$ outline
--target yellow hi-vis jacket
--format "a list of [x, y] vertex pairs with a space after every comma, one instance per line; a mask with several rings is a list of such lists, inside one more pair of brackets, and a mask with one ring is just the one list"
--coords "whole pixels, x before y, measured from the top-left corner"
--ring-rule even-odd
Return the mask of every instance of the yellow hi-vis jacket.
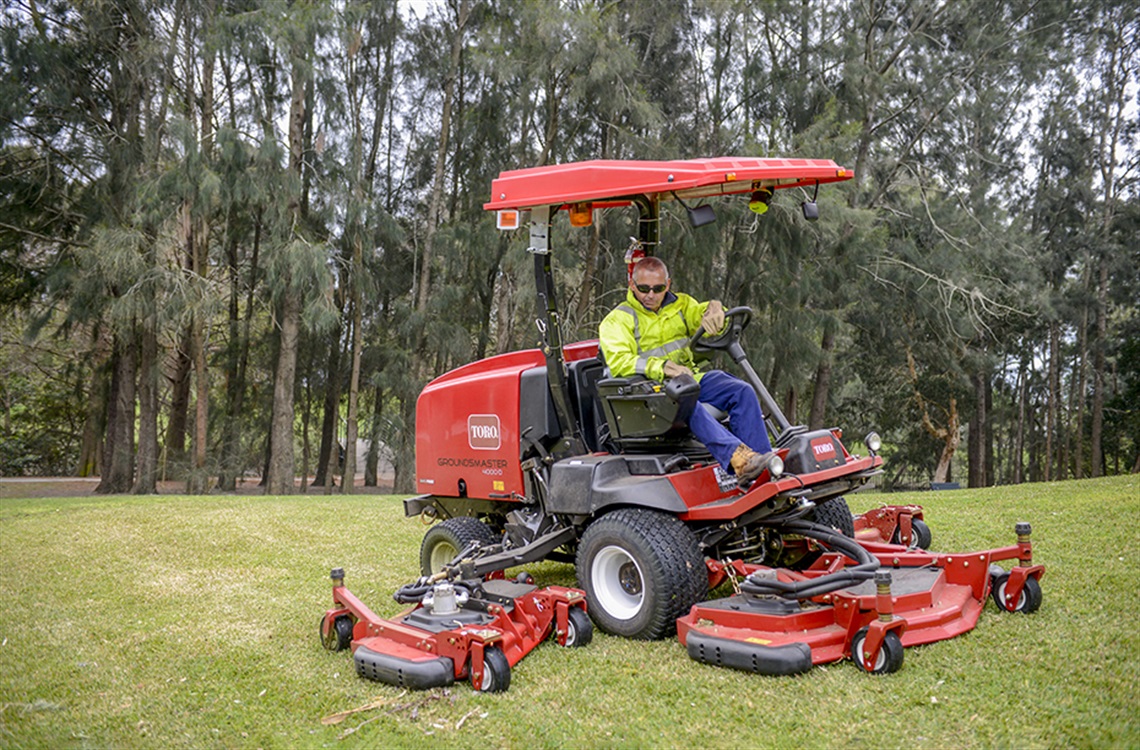
[[699, 381], [702, 374], [694, 361], [688, 342], [697, 329], [708, 306], [708, 302], [699, 302], [691, 296], [669, 292], [657, 312], [650, 311], [638, 301], [632, 290], [628, 290], [626, 302], [618, 306], [605, 317], [599, 327], [599, 346], [611, 376], [624, 378], [639, 373], [653, 380], [664, 380], [664, 364], [668, 359], [690, 368]]

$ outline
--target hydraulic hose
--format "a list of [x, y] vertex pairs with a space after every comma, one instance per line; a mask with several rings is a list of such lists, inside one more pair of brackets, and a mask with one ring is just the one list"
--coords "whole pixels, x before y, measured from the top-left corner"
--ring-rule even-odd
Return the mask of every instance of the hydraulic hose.
[[[433, 590], [435, 583], [422, 578], [413, 583], [406, 584], [398, 589], [392, 596], [395, 601], [402, 604], [411, 604], [420, 603], [427, 594]], [[469, 597], [473, 591], [467, 583], [458, 580], [450, 582], [457, 593], [466, 593]]]
[[776, 596], [787, 599], [805, 600], [870, 580], [879, 566], [878, 560], [854, 540], [834, 531], [828, 527], [805, 521], [797, 520], [783, 524], [780, 530], [815, 539], [855, 560], [857, 564], [817, 578], [802, 581], [788, 582], [759, 577], [754, 573], [742, 581], [740, 588], [743, 593], [761, 596]]

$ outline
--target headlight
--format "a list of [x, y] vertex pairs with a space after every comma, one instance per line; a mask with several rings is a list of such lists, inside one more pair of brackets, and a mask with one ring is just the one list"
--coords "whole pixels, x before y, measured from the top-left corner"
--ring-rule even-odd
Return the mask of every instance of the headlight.
[[768, 467], [769, 474], [772, 479], [775, 479], [782, 475], [784, 471], [784, 462], [778, 455], [774, 455], [770, 460]]
[[864, 437], [864, 442], [868, 450], [872, 456], [876, 455], [881, 450], [882, 442], [880, 437], [877, 432], [871, 431]]

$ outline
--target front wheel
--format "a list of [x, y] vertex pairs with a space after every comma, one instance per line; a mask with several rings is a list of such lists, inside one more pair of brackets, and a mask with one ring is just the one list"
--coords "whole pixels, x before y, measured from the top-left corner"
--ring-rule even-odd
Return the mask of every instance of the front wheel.
[[351, 644], [354, 627], [352, 619], [346, 615], [339, 615], [330, 624], [325, 617], [321, 617], [320, 636], [322, 644], [327, 650], [336, 652], [347, 649]]
[[589, 615], [603, 631], [624, 637], [647, 640], [664, 638], [675, 633], [677, 618], [687, 613], [707, 593], [708, 575], [695, 535], [676, 517], [648, 509], [625, 508], [607, 514], [590, 524], [581, 538], [576, 564], [579, 587], [586, 591]]
[[[917, 518], [912, 518], [911, 523], [911, 546], [925, 550], [929, 550], [932, 543], [932, 532], [928, 525], [922, 520]], [[891, 541], [896, 544], [901, 543], [900, 536], [900, 531], [896, 529]]]
[[877, 657], [872, 667], [868, 669], [864, 662], [864, 646], [868, 632], [868, 628], [864, 627], [857, 632], [852, 641], [851, 650], [853, 660], [860, 669], [875, 674], [893, 673], [901, 668], [904, 657], [904, 653], [900, 638], [895, 631], [888, 631], [885, 635]]
[[429, 576], [440, 571], [473, 541], [486, 545], [496, 544], [498, 540], [490, 528], [476, 518], [467, 516], [452, 517], [432, 527], [425, 534], [420, 550], [421, 575]]
[[[1026, 614], [1034, 613], [1041, 605], [1043, 598], [1043, 593], [1039, 581], [1034, 578], [1026, 578], [1017, 602], [1012, 611]], [[992, 588], [992, 598], [1002, 612], [1011, 611], [1007, 605], [1010, 598], [1006, 593], [1009, 579], [1009, 572], [994, 576]]]
[[582, 608], [574, 607], [568, 610], [568, 627], [564, 647], [569, 648], [586, 647], [592, 640], [593, 634], [593, 624], [586, 612]]
[[814, 522], [830, 527], [850, 538], [854, 538], [855, 534], [853, 517], [845, 498], [837, 497], [820, 503], [814, 510]]
[[510, 686], [511, 678], [511, 671], [509, 661], [503, 652], [497, 648], [485, 648], [483, 656], [484, 660], [483, 673], [481, 684], [472, 686], [479, 692], [490, 693], [506, 692]]

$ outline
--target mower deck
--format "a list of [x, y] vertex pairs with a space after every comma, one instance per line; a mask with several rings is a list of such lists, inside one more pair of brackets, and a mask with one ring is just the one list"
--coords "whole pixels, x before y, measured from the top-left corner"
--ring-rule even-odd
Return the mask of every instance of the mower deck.
[[540, 589], [529, 583], [499, 579], [458, 582], [457, 587], [471, 591], [456, 597], [455, 588], [449, 581], [425, 586], [422, 601], [392, 619], [381, 619], [343, 586], [343, 570], [333, 570], [333, 598], [337, 608], [327, 611], [321, 619], [321, 639], [327, 649], [337, 651], [351, 647], [357, 672], [362, 677], [405, 688], [426, 689], [451, 685], [457, 680], [469, 678], [475, 689], [486, 692], [504, 692], [510, 685], [510, 669], [553, 632], [559, 645], [573, 647], [588, 645], [593, 629], [585, 610], [585, 594], [577, 590], [556, 586]]
[[[677, 621], [679, 638], [693, 660], [768, 675], [784, 675], [805, 672], [814, 665], [835, 662], [850, 656], [867, 672], [890, 672], [902, 666], [902, 648], [951, 638], [974, 628], [990, 593], [1005, 611], [1033, 612], [1041, 602], [1039, 580], [1045, 569], [1032, 565], [1028, 528], [1019, 526], [1019, 543], [1010, 547], [966, 554], [937, 554], [897, 545], [860, 541], [882, 566], [870, 580], [805, 600], [741, 593], [726, 598], [699, 603]], [[735, 562], [722, 567], [728, 574], [746, 576], [753, 580], [805, 581], [842, 571], [851, 561], [840, 553], [827, 553], [805, 571], [797, 572]], [[1016, 559], [1017, 564], [1008, 572], [996, 562]]]

